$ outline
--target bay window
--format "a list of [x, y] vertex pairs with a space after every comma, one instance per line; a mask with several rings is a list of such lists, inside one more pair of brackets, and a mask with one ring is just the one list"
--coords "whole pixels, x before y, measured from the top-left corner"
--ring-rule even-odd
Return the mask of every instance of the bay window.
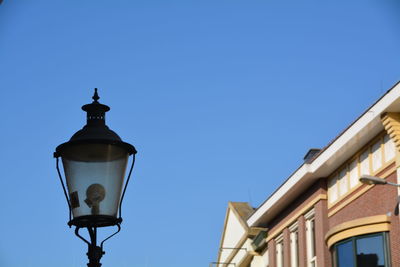
[[333, 246], [334, 263], [334, 267], [389, 267], [390, 265], [389, 261], [388, 242], [387, 233], [378, 233], [374, 234], [371, 234], [352, 237], [339, 242]]

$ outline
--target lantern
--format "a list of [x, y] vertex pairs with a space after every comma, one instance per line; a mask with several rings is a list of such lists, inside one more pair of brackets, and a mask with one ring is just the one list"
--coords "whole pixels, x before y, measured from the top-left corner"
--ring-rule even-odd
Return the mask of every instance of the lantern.
[[[91, 239], [94, 234], [94, 243], [92, 250], [97, 248], [95, 235], [97, 228], [116, 225], [120, 231], [121, 215], [121, 205], [130, 176], [133, 168], [136, 150], [131, 144], [123, 142], [117, 134], [106, 126], [105, 115], [110, 109], [107, 105], [99, 103], [99, 97], [96, 88], [92, 103], [81, 107], [87, 114], [87, 124], [80, 130], [73, 135], [69, 141], [62, 144], [57, 147], [54, 155], [57, 160], [57, 169], [68, 204], [70, 213], [69, 227], [76, 226], [76, 234], [83, 239], [79, 234], [79, 228], [88, 228]], [[128, 160], [131, 154], [133, 158], [129, 173], [125, 183], [124, 183]], [[59, 158], [61, 158], [65, 176], [66, 188], [59, 167]]]

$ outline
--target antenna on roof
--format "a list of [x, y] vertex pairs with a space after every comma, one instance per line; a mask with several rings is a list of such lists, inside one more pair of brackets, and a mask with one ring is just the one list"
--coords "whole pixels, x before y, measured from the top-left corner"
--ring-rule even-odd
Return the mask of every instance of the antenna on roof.
[[248, 187], [248, 191], [249, 203], [252, 208], [253, 206], [253, 205], [251, 193], [251, 189], [249, 188]]

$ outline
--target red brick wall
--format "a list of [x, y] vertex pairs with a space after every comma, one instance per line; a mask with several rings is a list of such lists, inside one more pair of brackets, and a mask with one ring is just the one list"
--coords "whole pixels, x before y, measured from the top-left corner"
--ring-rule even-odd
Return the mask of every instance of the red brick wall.
[[325, 235], [329, 229], [327, 211], [327, 200], [320, 200], [315, 206], [315, 231], [316, 235], [315, 236], [316, 250], [317, 262], [317, 266], [332, 266], [331, 260], [331, 256], [325, 241]]
[[283, 237], [284, 255], [284, 267], [289, 267], [290, 265], [290, 233], [288, 228], [286, 228], [283, 232]]
[[276, 257], [275, 242], [274, 240], [270, 240], [268, 243], [269, 262], [269, 267], [272, 267], [276, 266]]
[[[304, 192], [292, 203], [275, 218], [269, 223], [268, 228], [270, 233], [279, 228], [289, 220], [291, 220], [295, 214], [306, 206], [316, 197], [321, 194], [326, 194], [326, 179], [322, 178], [317, 181]], [[327, 204], [325, 199], [316, 203], [315, 208], [315, 217], [316, 227], [315, 231], [316, 237], [316, 246], [317, 260], [318, 267], [330, 266], [330, 255], [324, 240], [325, 235], [328, 229], [327, 212]], [[297, 219], [298, 225], [299, 259], [299, 267], [307, 267], [306, 237], [305, 222], [303, 215], [301, 216]], [[290, 232], [288, 228], [283, 229], [284, 245], [284, 267], [290, 267]], [[270, 263], [270, 267], [276, 266], [276, 256], [275, 243], [272, 239], [268, 245], [269, 249]]]
[[305, 225], [305, 221], [303, 216], [301, 216], [298, 220], [298, 234], [299, 254], [299, 267], [306, 267], [307, 265], [307, 261], [306, 263], [307, 258], [306, 247], [306, 236]]
[[[328, 221], [329, 228], [348, 221], [370, 216], [386, 214], [391, 214], [391, 229], [389, 234], [390, 238], [391, 254], [392, 266], [400, 266], [399, 247], [400, 249], [400, 225], [398, 216], [394, 216], [394, 210], [396, 206], [398, 194], [396, 187], [387, 185], [377, 185], [372, 188], [350, 203], [329, 218]], [[397, 183], [397, 176], [395, 171], [387, 178], [388, 181]], [[364, 184], [362, 188], [367, 187]]]
[[[330, 228], [336, 225], [355, 219], [371, 216], [391, 213], [391, 222], [390, 241], [392, 266], [400, 266], [400, 259], [399, 255], [400, 243], [400, 222], [398, 216], [394, 215], [398, 193], [396, 187], [390, 186], [375, 186], [369, 190], [333, 215], [328, 218], [328, 205], [326, 200], [321, 200], [315, 204], [315, 230], [317, 261], [318, 267], [328, 267], [332, 266], [331, 255], [325, 243], [325, 235]], [[326, 179], [320, 179], [314, 184], [295, 201], [291, 204], [275, 218], [269, 224], [270, 233], [279, 228], [294, 216], [300, 210], [319, 194], [326, 194]], [[306, 239], [305, 221], [303, 215], [297, 219], [298, 225], [299, 259], [299, 267], [307, 267]], [[290, 234], [288, 228], [283, 229], [284, 239], [284, 266], [290, 266]], [[276, 266], [276, 253], [274, 240], [270, 240], [268, 245], [269, 249], [270, 265], [272, 267]], [[387, 179], [388, 181], [397, 182], [396, 172], [393, 172]], [[363, 186], [356, 191], [362, 190]], [[352, 196], [350, 194], [346, 199]]]
[[[398, 216], [394, 215], [394, 210], [396, 206], [398, 194], [396, 186], [375, 186], [354, 200], [330, 217], [328, 217], [328, 205], [327, 200], [321, 200], [314, 205], [315, 213], [315, 236], [317, 259], [317, 263], [318, 267], [328, 267], [332, 266], [332, 259], [331, 254], [325, 242], [325, 236], [328, 230], [334, 226], [352, 220], [370, 216], [386, 214], [391, 214], [391, 229], [389, 234], [391, 251], [391, 261], [393, 267], [400, 266], [400, 221]], [[326, 178], [322, 178], [317, 181], [307, 190], [269, 223], [268, 227], [270, 234], [294, 217], [295, 214], [309, 204], [311, 200], [320, 194], [327, 194]], [[298, 225], [299, 259], [299, 267], [307, 267], [306, 239], [305, 220], [302, 215], [297, 219]], [[284, 239], [284, 267], [290, 267], [290, 233], [288, 228], [283, 229]], [[268, 244], [270, 267], [276, 267], [276, 259], [275, 240], [270, 240]], [[332, 210], [345, 200], [350, 198], [356, 193], [366, 187], [364, 185], [329, 209]], [[397, 182], [397, 176], [395, 171], [386, 178], [391, 182]], [[394, 164], [385, 169], [382, 173], [394, 168]]]
[[320, 194], [326, 194], [326, 184], [325, 179], [320, 179], [317, 181], [304, 192], [294, 201], [290, 204], [289, 204], [287, 208], [280, 212], [274, 219], [270, 221], [267, 227], [272, 231], [279, 227], [283, 224], [285, 224], [288, 219], [292, 218], [293, 215], [304, 207], [308, 205], [310, 201]]

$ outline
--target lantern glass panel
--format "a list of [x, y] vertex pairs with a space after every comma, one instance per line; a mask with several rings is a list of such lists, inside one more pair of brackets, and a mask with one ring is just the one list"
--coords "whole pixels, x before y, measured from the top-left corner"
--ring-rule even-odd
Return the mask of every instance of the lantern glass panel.
[[72, 212], [74, 218], [87, 215], [104, 215], [116, 217], [118, 210], [124, 178], [128, 159], [128, 151], [119, 146], [108, 144], [80, 144], [78, 145], [73, 145], [65, 149], [62, 154], [62, 160], [71, 204]]

